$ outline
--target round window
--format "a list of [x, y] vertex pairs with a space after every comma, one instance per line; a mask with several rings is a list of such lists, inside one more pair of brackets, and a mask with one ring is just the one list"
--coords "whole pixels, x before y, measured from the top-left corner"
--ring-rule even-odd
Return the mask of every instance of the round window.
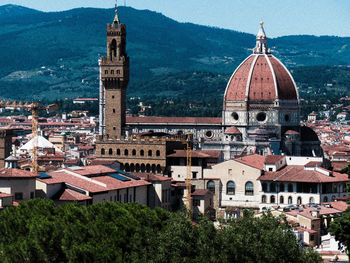
[[258, 113], [256, 117], [257, 121], [262, 122], [266, 120], [266, 113], [262, 112]]
[[232, 115], [231, 115], [234, 120], [237, 121], [239, 118], [238, 114], [235, 112], [233, 112]]
[[285, 114], [285, 116], [284, 117], [286, 122], [289, 122], [290, 120], [290, 115], [289, 114]]
[[212, 138], [213, 136], [213, 132], [211, 131], [206, 131], [205, 136], [208, 138]]

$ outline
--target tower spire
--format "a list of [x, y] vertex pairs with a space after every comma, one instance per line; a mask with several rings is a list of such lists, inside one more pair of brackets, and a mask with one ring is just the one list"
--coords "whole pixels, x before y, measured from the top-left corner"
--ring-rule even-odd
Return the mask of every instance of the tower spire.
[[267, 39], [263, 26], [264, 24], [261, 20], [260, 24], [260, 28], [258, 33], [256, 37], [256, 46], [253, 50], [253, 54], [270, 54], [270, 50], [267, 46]]
[[118, 15], [117, 0], [116, 0], [115, 9], [115, 15], [113, 23], [116, 24], [120, 24], [120, 21]]

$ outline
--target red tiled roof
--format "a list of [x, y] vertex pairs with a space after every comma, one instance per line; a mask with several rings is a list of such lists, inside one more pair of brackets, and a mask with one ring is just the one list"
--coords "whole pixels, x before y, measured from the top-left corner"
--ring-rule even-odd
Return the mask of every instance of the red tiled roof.
[[110, 168], [103, 165], [92, 165], [90, 166], [81, 166], [79, 167], [83, 169], [77, 170], [75, 170], [71, 168], [66, 168], [69, 170], [81, 175], [87, 176], [90, 175], [94, 175], [110, 173], [114, 173], [116, 172], [115, 170]]
[[250, 70], [252, 62], [253, 63], [255, 56], [251, 55], [236, 69], [231, 78], [228, 84], [225, 95], [225, 100], [234, 101], [241, 101], [245, 100], [246, 89], [248, 77]]
[[[216, 159], [220, 157], [221, 151], [219, 150], [193, 150], [195, 151], [191, 151], [191, 157], [194, 158], [216, 158]], [[186, 150], [175, 150], [175, 153], [169, 154], [168, 153], [167, 157], [182, 157], [186, 158], [187, 156]]]
[[152, 184], [143, 180], [136, 180], [130, 179], [130, 181], [126, 181], [124, 182], [114, 178], [110, 176], [99, 176], [91, 178], [75, 176], [71, 174], [67, 173], [63, 170], [50, 173], [48, 174], [53, 178], [43, 179], [36, 179], [47, 184], [52, 184], [65, 183], [79, 188], [93, 193], [103, 192], [113, 190], [134, 187], [146, 185]]
[[285, 157], [281, 155], [269, 155], [265, 157], [265, 164], [274, 164], [283, 159]]
[[334, 201], [336, 202], [331, 202], [329, 203], [331, 207], [343, 212], [350, 206], [350, 204], [345, 203], [347, 202], [341, 201]]
[[[258, 180], [265, 181], [272, 181], [272, 180], [280, 182], [311, 182], [315, 183], [336, 182], [350, 182], [348, 175], [335, 172], [333, 172], [333, 176], [328, 176], [322, 173], [315, 170], [305, 170], [303, 166], [287, 166], [276, 172], [265, 172], [265, 174], [259, 177]], [[326, 169], [322, 169], [326, 171]]]
[[159, 117], [147, 116], [145, 117], [127, 117], [126, 120], [127, 123], [131, 123], [152, 124], [156, 124], [154, 123], [161, 124], [210, 124], [221, 125], [222, 118], [210, 117]]
[[240, 157], [235, 158], [234, 160], [243, 164], [253, 167], [257, 169], [263, 170], [264, 168], [265, 157], [261, 155], [255, 154], [250, 154], [252, 155], [248, 155]]
[[297, 100], [297, 92], [292, 78], [281, 62], [272, 55], [267, 56], [263, 55], [250, 55], [236, 70], [230, 79], [225, 94], [225, 101], [240, 101], [245, 100], [248, 89], [248, 98], [252, 101], [272, 101], [277, 97], [283, 100]]
[[134, 173], [132, 174], [144, 180], [149, 181], [170, 181], [173, 179], [168, 177], [167, 177], [151, 173]]
[[2, 168], [1, 170], [0, 168], [0, 178], [34, 178], [39, 177], [39, 175], [25, 170], [22, 170], [14, 168], [10, 169], [6, 168]]
[[59, 198], [60, 201], [81, 201], [88, 200], [92, 199], [92, 197], [84, 195], [73, 190], [69, 189], [65, 189], [61, 196]]
[[227, 130], [226, 128], [225, 134], [227, 134], [240, 135], [241, 133], [238, 129], [237, 127], [233, 126], [229, 127]]

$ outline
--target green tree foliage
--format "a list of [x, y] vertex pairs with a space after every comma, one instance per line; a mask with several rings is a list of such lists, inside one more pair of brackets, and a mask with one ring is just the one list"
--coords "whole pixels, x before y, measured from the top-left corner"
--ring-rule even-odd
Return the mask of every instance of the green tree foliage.
[[340, 242], [341, 244], [345, 246], [345, 251], [349, 258], [350, 260], [350, 249], [349, 251], [350, 245], [350, 208], [348, 208], [341, 216], [341, 217], [336, 218], [331, 224], [329, 230], [331, 234], [335, 236], [336, 240]]
[[280, 219], [273, 217], [269, 214], [258, 218], [247, 212], [243, 218], [233, 220], [220, 229], [216, 229], [211, 221], [205, 218], [195, 225], [181, 213], [170, 213], [158, 208], [153, 210], [136, 203], [123, 204], [108, 202], [92, 205], [87, 207], [70, 204], [56, 207], [52, 201], [38, 199], [21, 203], [19, 207], [8, 207], [0, 215], [0, 262], [120, 262], [153, 263], [172, 262], [176, 263], [231, 262], [317, 262], [320, 256], [315, 252], [298, 247], [296, 240], [287, 223]]

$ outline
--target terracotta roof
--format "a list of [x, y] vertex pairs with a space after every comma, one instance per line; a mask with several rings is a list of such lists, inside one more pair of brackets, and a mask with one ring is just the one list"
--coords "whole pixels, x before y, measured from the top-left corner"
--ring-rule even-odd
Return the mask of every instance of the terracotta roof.
[[329, 203], [331, 207], [343, 212], [350, 206], [350, 204], [347, 203], [343, 201], [334, 201], [336, 202], [331, 202]]
[[277, 98], [284, 100], [297, 100], [298, 98], [297, 92], [292, 78], [284, 66], [278, 59], [271, 55], [266, 56], [258, 54], [253, 54], [248, 57], [235, 71], [230, 79], [225, 92], [225, 100], [232, 101], [244, 101], [247, 93], [248, 95], [248, 99], [251, 101], [273, 101]]
[[65, 189], [61, 196], [58, 199], [58, 200], [63, 201], [81, 201], [88, 200], [92, 199], [92, 197], [85, 195], [82, 194], [70, 189]]
[[103, 192], [113, 190], [134, 187], [152, 184], [143, 180], [136, 180], [130, 179], [130, 181], [121, 181], [110, 176], [99, 176], [91, 178], [75, 176], [66, 172], [63, 170], [60, 171], [48, 173], [52, 178], [44, 179], [36, 179], [47, 184], [54, 184], [65, 183], [79, 188], [93, 193]]
[[241, 133], [238, 129], [237, 127], [233, 126], [229, 127], [227, 130], [226, 128], [225, 134], [227, 134], [240, 135]]
[[269, 155], [265, 157], [265, 164], [274, 164], [281, 160], [285, 158], [284, 156], [280, 155]]
[[255, 168], [258, 169], [263, 170], [264, 168], [265, 157], [261, 155], [255, 154], [250, 154], [252, 155], [241, 156], [243, 157], [238, 157], [234, 159], [236, 161], [244, 164]]
[[[259, 177], [258, 180], [265, 181], [272, 181], [272, 180], [280, 182], [311, 182], [316, 183], [337, 182], [350, 182], [348, 175], [335, 172], [333, 172], [333, 176], [329, 176], [315, 170], [305, 170], [303, 166], [287, 166], [276, 172], [265, 172], [265, 174]], [[322, 169], [326, 171], [326, 169]]]
[[207, 189], [198, 189], [196, 190], [190, 195], [195, 196], [204, 196], [208, 194], [208, 193], [211, 194], [213, 193], [209, 190]]
[[132, 174], [138, 177], [147, 181], [171, 181], [172, 179], [173, 178], [162, 176], [157, 174], [149, 173], [134, 173]]
[[210, 124], [221, 125], [222, 118], [210, 117], [159, 117], [147, 116], [145, 117], [127, 117], [126, 120], [127, 123], [131, 123], [152, 124], [156, 124], [154, 123], [161, 124]]
[[0, 168], [0, 178], [34, 178], [39, 177], [39, 175], [25, 170], [22, 170], [14, 168], [10, 169], [6, 168], [2, 168], [1, 170]]
[[[216, 159], [220, 157], [221, 151], [219, 150], [194, 150], [192, 151], [191, 152], [191, 157], [194, 158], [216, 158]], [[186, 158], [187, 156], [186, 150], [175, 150], [175, 152], [171, 154], [168, 154], [167, 157], [178, 157], [178, 158], [182, 157]]]
[[115, 170], [110, 168], [103, 165], [93, 165], [89, 166], [80, 166], [78, 167], [82, 169], [75, 170], [75, 169], [71, 167], [66, 169], [72, 171], [75, 173], [86, 176], [92, 175], [96, 175], [110, 173], [116, 173], [116, 171]]

